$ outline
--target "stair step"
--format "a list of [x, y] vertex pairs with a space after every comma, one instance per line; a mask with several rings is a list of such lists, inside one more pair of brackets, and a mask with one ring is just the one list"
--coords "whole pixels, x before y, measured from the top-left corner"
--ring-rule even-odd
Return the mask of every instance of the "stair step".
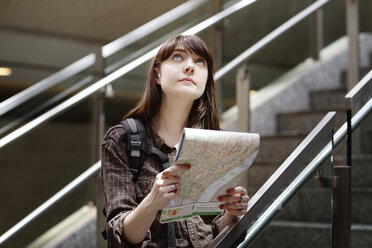
[[[248, 171], [247, 188], [250, 196], [253, 196], [261, 186], [265, 183], [281, 164], [282, 163], [264, 163], [254, 162]], [[372, 187], [372, 166], [370, 166], [372, 163], [372, 156], [366, 156], [365, 158], [353, 159], [352, 172], [351, 174], [352, 178], [352, 187], [357, 188]], [[312, 187], [317, 188], [322, 187], [321, 181], [315, 178], [319, 176], [318, 171], [314, 175], [313, 179], [310, 179], [307, 183], [307, 187]], [[323, 166], [323, 176], [328, 177], [332, 175], [330, 165], [328, 166]], [[341, 161], [336, 158], [333, 165], [345, 165], [344, 160]]]
[[[293, 222], [273, 221], [258, 236], [249, 247], [252, 248], [269, 248], [274, 247], [278, 248], [299, 247], [305, 248], [324, 247], [331, 247], [331, 227], [330, 223], [317, 223]], [[372, 225], [364, 225], [356, 224], [351, 226], [351, 247], [372, 247]]]
[[249, 187], [261, 187], [280, 165], [281, 164], [277, 164], [275, 165], [272, 163], [255, 163], [249, 168], [248, 173], [248, 183]]
[[[319, 188], [307, 187], [305, 186], [285, 205], [280, 213], [277, 217], [278, 220], [293, 221], [318, 222], [331, 222], [331, 206], [332, 188]], [[352, 188], [352, 223], [372, 224], [372, 214], [368, 214], [372, 212], [372, 182], [369, 188]]]
[[355, 187], [364, 187], [368, 185], [372, 186], [372, 155], [370, 155], [366, 158], [353, 158], [352, 165], [352, 186]]
[[[302, 112], [283, 113], [277, 115], [277, 125], [278, 133], [283, 135], [288, 134], [286, 135], [306, 134], [310, 133], [313, 129], [327, 113], [329, 111], [300, 111]], [[346, 112], [343, 110], [336, 110], [336, 131], [346, 120]]]
[[[359, 78], [362, 79], [372, 68], [370, 67], [363, 67], [361, 68], [360, 69], [359, 74]], [[341, 74], [341, 79], [342, 85], [347, 85], [347, 71], [342, 71]], [[372, 58], [372, 55], [371, 56]]]
[[262, 136], [260, 139], [260, 145], [259, 152], [254, 162], [265, 163], [269, 162], [272, 163], [280, 163], [284, 161], [303, 140], [306, 136], [281, 135], [283, 136]]
[[312, 110], [322, 110], [326, 111], [338, 109], [344, 109], [345, 107], [345, 101], [346, 89], [342, 88], [338, 88], [340, 89], [323, 90], [310, 92], [310, 105]]

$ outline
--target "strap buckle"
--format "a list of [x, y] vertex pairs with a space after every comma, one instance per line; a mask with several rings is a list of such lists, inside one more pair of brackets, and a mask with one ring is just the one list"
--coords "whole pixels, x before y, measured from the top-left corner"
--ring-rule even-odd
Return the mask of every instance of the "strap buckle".
[[141, 148], [142, 142], [140, 141], [136, 141], [130, 140], [130, 146], [131, 154], [129, 154], [133, 157], [140, 157]]

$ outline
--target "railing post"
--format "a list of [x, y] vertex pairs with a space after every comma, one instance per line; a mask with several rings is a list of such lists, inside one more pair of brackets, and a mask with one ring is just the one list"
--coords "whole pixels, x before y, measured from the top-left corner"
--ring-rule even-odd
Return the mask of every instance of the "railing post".
[[349, 40], [348, 61], [347, 84], [348, 91], [352, 89], [355, 84], [359, 81], [359, 65], [360, 67], [359, 58], [359, 41], [358, 37], [359, 29], [359, 0], [346, 0], [346, 25], [347, 35]]
[[[103, 88], [96, 93], [92, 95], [91, 116], [92, 125], [91, 129], [92, 133], [91, 156], [91, 160], [92, 164], [93, 164], [100, 160], [100, 145], [104, 135], [105, 127], [104, 100], [105, 102], [105, 89]], [[107, 245], [101, 234], [101, 232], [104, 227], [105, 222], [104, 217], [101, 211], [103, 209], [102, 192], [100, 184], [100, 175], [93, 177], [92, 187], [92, 192], [91, 196], [93, 200], [97, 210], [96, 227], [96, 243], [97, 247], [106, 247]], [[105, 77], [104, 72], [105, 62], [101, 52], [97, 57], [97, 61], [100, 61], [100, 78]]]
[[[324, 33], [323, 10], [322, 8], [318, 10], [317, 10], [313, 16], [314, 17], [310, 18], [311, 23], [310, 27], [311, 43], [311, 55], [314, 59], [315, 60], [319, 60], [320, 58], [320, 52], [323, 47], [324, 43]], [[319, 0], [317, 0], [312, 0], [312, 2], [315, 2]]]
[[[215, 68], [221, 68], [223, 64], [223, 37], [224, 25], [224, 20], [223, 20], [212, 27], [209, 32], [209, 46], [211, 49], [213, 53], [214, 57], [214, 64]], [[221, 79], [216, 85], [217, 89], [216, 89], [219, 95], [218, 101], [220, 112], [221, 113], [225, 112], [224, 111], [224, 105], [223, 84], [223, 80]], [[219, 0], [211, 0], [213, 1], [209, 1], [210, 11], [211, 11], [211, 15], [215, 15], [221, 11], [221, 1]]]
[[332, 229], [332, 248], [351, 248], [351, 166], [334, 166], [334, 178], [335, 180], [333, 190], [333, 206]]
[[237, 72], [236, 79], [236, 95], [237, 99], [236, 100], [238, 108], [238, 119], [237, 130], [243, 132], [249, 132], [250, 128], [250, 99], [249, 95], [250, 89], [250, 85], [249, 74], [247, 70], [247, 65], [245, 64], [239, 68]]

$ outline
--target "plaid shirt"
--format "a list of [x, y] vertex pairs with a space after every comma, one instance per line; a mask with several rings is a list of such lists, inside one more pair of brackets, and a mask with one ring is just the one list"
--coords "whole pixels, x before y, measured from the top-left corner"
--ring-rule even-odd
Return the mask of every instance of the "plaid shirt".
[[[167, 224], [162, 224], [159, 222], [161, 210], [159, 211], [146, 236], [142, 243], [134, 246], [129, 245], [123, 235], [123, 221], [139, 204], [151, 190], [155, 179], [156, 175], [163, 170], [158, 158], [152, 155], [147, 157], [145, 161], [140, 174], [136, 183], [133, 182], [131, 173], [129, 169], [128, 160], [126, 152], [126, 144], [122, 141], [120, 137], [125, 131], [122, 125], [116, 125], [108, 131], [101, 146], [102, 154], [102, 162], [101, 177], [104, 196], [104, 204], [107, 215], [106, 233], [111, 244], [116, 247], [167, 247], [168, 238], [167, 235]], [[194, 216], [194, 217], [174, 222], [177, 247], [207, 247], [218, 233], [218, 225], [222, 216]], [[168, 155], [171, 161], [175, 152], [175, 148], [171, 148], [165, 144], [164, 140], [156, 134], [152, 123], [148, 124], [144, 123], [147, 130], [147, 139], [149, 144], [159, 149]]]

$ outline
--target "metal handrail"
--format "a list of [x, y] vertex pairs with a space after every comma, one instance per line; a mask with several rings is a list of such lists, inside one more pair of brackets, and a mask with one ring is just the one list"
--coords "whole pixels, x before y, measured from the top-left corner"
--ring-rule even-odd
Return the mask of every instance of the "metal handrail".
[[164, 37], [169, 37], [169, 36], [178, 34], [192, 26], [198, 22], [193, 22], [195, 23], [188, 23], [178, 28], [167, 33], [167, 35], [156, 40], [130, 54], [127, 56], [125, 56], [112, 64], [108, 65], [106, 65], [103, 69], [104, 75], [107, 75], [116, 70], [125, 64], [126, 64], [145, 53], [145, 52], [150, 50], [155, 47], [161, 43], [165, 40]]
[[200, 6], [207, 2], [209, 0], [190, 0], [186, 2], [158, 17], [134, 30], [102, 47], [102, 55], [104, 59], [108, 57], [127, 46], [152, 33], [179, 18], [189, 13]]
[[352, 109], [354, 105], [360, 102], [367, 94], [371, 94], [372, 84], [372, 70], [370, 70], [346, 95], [345, 98], [346, 104], [346, 108], [348, 109]]
[[89, 83], [93, 81], [94, 77], [91, 75], [84, 77], [84, 78], [60, 93], [48, 100], [22, 116], [12, 121], [4, 126], [0, 128], [0, 135], [2, 135], [26, 120], [31, 117], [34, 116], [49, 107], [67, 96], [77, 90]]
[[[306, 167], [296, 178], [270, 206], [265, 210], [254, 224], [250, 228], [247, 232], [245, 240], [239, 245], [240, 248], [245, 247], [249, 244], [266, 225], [278, 212], [279, 206], [282, 207], [285, 203], [289, 199], [299, 190], [310, 176], [310, 175], [314, 173], [331, 154], [332, 152], [332, 144], [328, 143], [320, 152]], [[370, 99], [355, 115], [352, 119], [352, 130], [355, 130], [358, 126], [367, 116], [372, 110], [372, 99]], [[336, 147], [346, 135], [347, 131], [347, 123], [345, 122], [334, 135], [334, 142]], [[249, 214], [249, 209], [247, 214]]]
[[[12, 132], [0, 139], [0, 149], [14, 140], [28, 132], [34, 128], [71, 107], [80, 102], [107, 85], [126, 74], [138, 66], [149, 60], [155, 56], [160, 46], [158, 46], [150, 51], [129, 63], [107, 76], [103, 78], [55, 107], [21, 127]], [[182, 34], [189, 35], [198, 33], [211, 26], [219, 22], [225, 18], [256, 1], [257, 0], [242, 0], [211, 17], [189, 29]]]
[[352, 165], [352, 130], [351, 126], [352, 110], [353, 107], [358, 104], [365, 98], [367, 94], [370, 94], [370, 98], [371, 98], [372, 80], [372, 69], [368, 74], [364, 76], [362, 80], [361, 80], [349, 91], [345, 97], [346, 115], [348, 125], [347, 128], [347, 165], [350, 166]]
[[[107, 58], [119, 50], [133, 43], [179, 18], [191, 12], [208, 1], [209, 0], [190, 0], [173, 9], [121, 37], [109, 43], [102, 47], [102, 54], [103, 58]], [[91, 66], [95, 63], [96, 59], [94, 54], [89, 54], [88, 56], [84, 57], [59, 71], [24, 90], [0, 103], [0, 116], [15, 108], [21, 104], [51, 87]]]
[[59, 71], [31, 86], [4, 101], [0, 103], [0, 116], [11, 110], [15, 108], [26, 101], [39, 94], [50, 88], [55, 85], [56, 85], [86, 69], [95, 64], [96, 58], [95, 54], [91, 53]]

